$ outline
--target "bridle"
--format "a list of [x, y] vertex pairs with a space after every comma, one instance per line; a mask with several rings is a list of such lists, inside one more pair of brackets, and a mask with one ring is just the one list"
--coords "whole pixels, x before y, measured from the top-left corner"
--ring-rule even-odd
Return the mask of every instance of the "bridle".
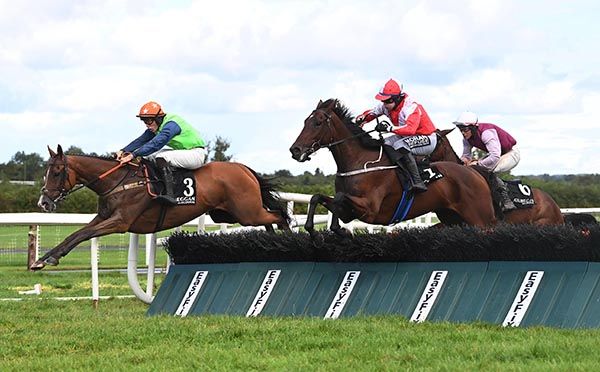
[[[47, 189], [45, 183], [41, 190], [42, 194], [46, 196], [56, 204], [64, 199], [69, 195], [85, 187], [88, 187], [112, 173], [126, 164], [124, 163], [120, 163], [88, 182], [83, 184], [71, 184], [68, 175], [68, 162], [65, 160], [61, 162], [54, 162], [52, 166], [64, 166], [59, 175], [60, 179], [59, 188], [51, 190]], [[111, 189], [99, 195], [101, 196], [109, 194], [111, 192], [129, 176], [130, 172], [127, 172], [120, 181], [116, 183]], [[53, 199], [49, 198], [47, 193], [54, 191], [58, 191], [59, 195]], [[51, 172], [49, 166], [47, 174]]]
[[46, 176], [46, 181], [43, 186], [41, 190], [42, 194], [48, 197], [48, 192], [59, 191], [59, 195], [55, 199], [51, 199], [53, 203], [57, 203], [62, 200], [70, 193], [73, 188], [69, 180], [69, 189], [65, 188], [68, 180], [68, 165], [66, 161], [62, 162], [53, 162], [52, 166], [58, 166], [62, 165], [63, 167], [59, 175], [60, 179], [60, 183], [59, 185], [60, 189], [51, 190], [46, 187], [46, 183], [48, 178], [51, 171], [51, 166], [48, 168]]
[[331, 136], [330, 142], [322, 145], [320, 140], [314, 141], [307, 151], [307, 155], [309, 155], [324, 147], [329, 148], [336, 146], [348, 140], [366, 135], [370, 133], [375, 131], [375, 129], [368, 131], [351, 135], [338, 140], [334, 140], [333, 135], [333, 131], [331, 126], [331, 122], [332, 118], [330, 114], [323, 109], [314, 109], [309, 118], [314, 115], [318, 112], [322, 114], [326, 117], [325, 121], [320, 122], [320, 126], [326, 124]]

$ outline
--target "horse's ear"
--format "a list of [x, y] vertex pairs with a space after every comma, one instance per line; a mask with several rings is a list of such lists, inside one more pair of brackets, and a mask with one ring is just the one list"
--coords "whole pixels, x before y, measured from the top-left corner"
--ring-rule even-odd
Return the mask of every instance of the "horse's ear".
[[59, 143], [57, 150], [57, 155], [60, 157], [64, 156], [63, 155], [63, 150], [60, 144]]
[[56, 156], [56, 154], [48, 145], [47, 147], [51, 158]]
[[330, 103], [328, 107], [328, 109], [334, 109], [336, 106], [338, 102], [338, 100], [336, 99], [330, 99], [331, 102]]
[[317, 109], [322, 105], [323, 101], [321, 100], [320, 99], [316, 107]]

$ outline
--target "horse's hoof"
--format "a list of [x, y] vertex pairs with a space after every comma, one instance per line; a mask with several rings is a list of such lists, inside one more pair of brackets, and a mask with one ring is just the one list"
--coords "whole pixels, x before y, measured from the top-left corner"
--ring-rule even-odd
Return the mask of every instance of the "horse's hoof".
[[349, 239], [353, 238], [353, 234], [348, 230], [344, 228], [341, 228], [334, 230], [335, 234], [342, 238]]
[[43, 261], [39, 260], [38, 260], [30, 266], [30, 270], [37, 271], [42, 269], [45, 267], [45, 263]]
[[55, 266], [57, 266], [59, 263], [58, 259], [57, 259], [53, 257], [48, 257], [48, 258], [44, 260], [44, 263], [48, 265]]

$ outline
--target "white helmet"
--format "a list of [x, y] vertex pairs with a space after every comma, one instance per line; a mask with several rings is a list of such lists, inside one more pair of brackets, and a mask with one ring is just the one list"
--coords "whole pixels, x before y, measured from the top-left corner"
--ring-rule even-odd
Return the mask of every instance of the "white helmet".
[[472, 112], [468, 111], [463, 111], [459, 116], [453, 123], [454, 125], [459, 126], [477, 126], [478, 120], [478, 118], [476, 114]]

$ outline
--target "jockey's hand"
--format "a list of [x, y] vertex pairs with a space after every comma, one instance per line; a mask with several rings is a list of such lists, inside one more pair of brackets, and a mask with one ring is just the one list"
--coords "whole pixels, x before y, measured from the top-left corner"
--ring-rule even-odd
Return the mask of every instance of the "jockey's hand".
[[132, 153], [128, 153], [124, 155], [119, 159], [119, 160], [121, 164], [127, 163], [134, 159], [134, 155]]
[[362, 127], [362, 126], [364, 123], [364, 122], [366, 115], [362, 114], [356, 117], [355, 122], [356, 124]]
[[123, 150], [118, 150], [117, 152], [116, 150], [115, 156], [116, 160], [120, 160], [122, 157], [124, 153]]
[[384, 122], [380, 122], [375, 126], [375, 130], [379, 132], [388, 132], [390, 131], [390, 127], [385, 123]]

